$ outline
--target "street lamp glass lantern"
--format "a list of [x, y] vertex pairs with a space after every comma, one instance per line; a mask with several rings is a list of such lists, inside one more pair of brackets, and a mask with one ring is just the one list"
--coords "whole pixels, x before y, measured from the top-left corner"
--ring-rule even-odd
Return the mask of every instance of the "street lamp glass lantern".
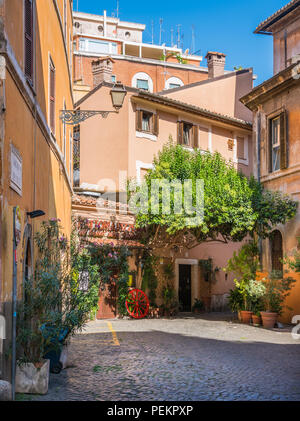
[[127, 93], [126, 90], [123, 85], [119, 82], [117, 82], [111, 90], [110, 92], [112, 100], [113, 107], [118, 111], [123, 105], [125, 97]]

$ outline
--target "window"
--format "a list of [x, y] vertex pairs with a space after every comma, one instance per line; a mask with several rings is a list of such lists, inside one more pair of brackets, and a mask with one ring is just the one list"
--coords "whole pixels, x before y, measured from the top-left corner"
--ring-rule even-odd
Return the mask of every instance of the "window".
[[137, 88], [140, 89], [147, 91], [149, 91], [149, 85], [148, 80], [138, 79], [137, 80]]
[[272, 130], [271, 134], [272, 140], [272, 148], [271, 152], [272, 156], [272, 171], [276, 171], [280, 169], [280, 119], [279, 117], [277, 118], [272, 120]]
[[183, 144], [187, 146], [190, 146], [191, 144], [191, 140], [193, 125], [192, 125], [188, 123], [183, 123]]
[[165, 85], [165, 89], [172, 89], [179, 88], [184, 85], [183, 81], [180, 79], [176, 77], [172, 76], [166, 81]]
[[133, 76], [131, 85], [132, 87], [147, 91], [152, 92], [153, 92], [153, 81], [149, 75], [147, 73], [143, 72], [138, 72]]
[[194, 125], [190, 123], [180, 121], [179, 123], [178, 121], [178, 143], [182, 145], [191, 147], [198, 148], [198, 134], [199, 130], [198, 126]]
[[49, 74], [49, 118], [50, 128], [53, 134], [55, 133], [55, 68], [52, 60], [50, 57]]
[[286, 112], [282, 112], [282, 113], [275, 117], [269, 120], [269, 171], [272, 172], [287, 168], [287, 147], [286, 124]]
[[29, 81], [33, 82], [33, 0], [24, 0], [24, 40], [25, 44], [24, 49], [24, 69], [25, 75]]
[[271, 255], [271, 259], [272, 271], [278, 271], [282, 272], [283, 270], [283, 265], [282, 261], [283, 257], [283, 244], [282, 235], [280, 231], [276, 230], [271, 234], [270, 241]]
[[111, 76], [111, 81], [112, 83], [116, 83], [116, 76], [114, 75]]
[[79, 43], [79, 47], [80, 51], [84, 51], [93, 53], [108, 54], [117, 54], [117, 45], [118, 44], [109, 42], [92, 39], [86, 38], [80, 38]]
[[148, 111], [142, 110], [137, 110], [136, 115], [136, 130], [139, 132], [143, 132], [155, 135], [156, 137], [158, 134], [158, 130], [159, 120], [158, 115]]

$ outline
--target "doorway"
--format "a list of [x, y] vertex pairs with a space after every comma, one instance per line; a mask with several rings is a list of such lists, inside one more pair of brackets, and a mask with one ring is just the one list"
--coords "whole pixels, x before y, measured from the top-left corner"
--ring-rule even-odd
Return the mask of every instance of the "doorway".
[[178, 295], [181, 311], [186, 312], [191, 312], [191, 265], [180, 264], [179, 267], [179, 286]]

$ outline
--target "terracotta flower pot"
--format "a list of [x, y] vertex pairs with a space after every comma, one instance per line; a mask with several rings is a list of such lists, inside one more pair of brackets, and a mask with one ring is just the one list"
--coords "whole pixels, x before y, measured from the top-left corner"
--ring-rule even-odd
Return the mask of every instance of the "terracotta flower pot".
[[278, 314], [279, 313], [270, 312], [261, 312], [263, 327], [271, 329], [272, 327], [273, 329], [277, 320]]
[[253, 314], [252, 317], [252, 321], [254, 326], [260, 326], [261, 324], [261, 317]]
[[254, 313], [250, 311], [241, 311], [241, 313], [242, 323], [246, 324], [250, 324], [252, 314]]

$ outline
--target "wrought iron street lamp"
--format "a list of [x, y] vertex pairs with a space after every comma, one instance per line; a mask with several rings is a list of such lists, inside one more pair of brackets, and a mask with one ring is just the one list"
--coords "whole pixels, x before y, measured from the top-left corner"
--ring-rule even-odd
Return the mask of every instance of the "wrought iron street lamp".
[[96, 115], [100, 115], [104, 118], [107, 118], [108, 114], [113, 113], [119, 113], [119, 111], [123, 105], [125, 97], [127, 92], [123, 85], [118, 81], [113, 87], [110, 92], [112, 101], [112, 104], [115, 109], [114, 111], [92, 110], [60, 110], [60, 119], [66, 124], [72, 125], [76, 125], [86, 120], [87, 119]]

